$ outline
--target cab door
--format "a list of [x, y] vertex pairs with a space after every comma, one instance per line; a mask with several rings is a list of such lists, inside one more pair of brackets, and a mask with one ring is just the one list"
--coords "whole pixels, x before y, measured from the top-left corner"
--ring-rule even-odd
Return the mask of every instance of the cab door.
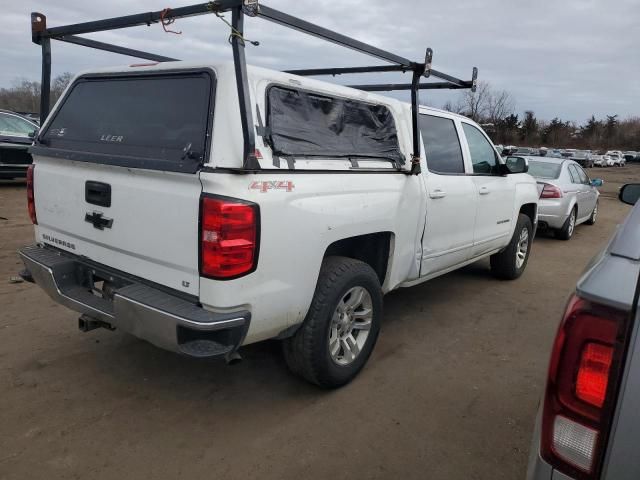
[[497, 152], [484, 132], [472, 124], [462, 121], [462, 128], [466, 142], [467, 152], [473, 171], [470, 177], [475, 188], [477, 206], [476, 210], [473, 246], [471, 252], [471, 257], [476, 257], [506, 245], [514, 228], [513, 221], [514, 216], [515, 182], [513, 178], [508, 175], [501, 175], [496, 172], [499, 159]]
[[473, 241], [473, 228], [476, 214], [475, 187], [470, 177], [466, 175], [464, 159], [457, 129], [454, 120], [445, 116], [419, 114], [419, 124], [423, 141], [423, 150], [426, 160], [426, 167], [423, 172], [426, 194], [426, 220], [422, 243], [421, 276], [433, 275], [451, 268], [468, 260]]

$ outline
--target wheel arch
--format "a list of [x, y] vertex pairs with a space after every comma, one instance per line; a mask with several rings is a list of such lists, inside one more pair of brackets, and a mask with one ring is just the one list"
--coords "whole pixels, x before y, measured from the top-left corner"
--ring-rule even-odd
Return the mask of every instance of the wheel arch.
[[531, 224], [535, 226], [537, 222], [537, 203], [527, 203], [520, 206], [519, 214], [523, 214], [529, 217]]
[[390, 231], [382, 231], [343, 238], [330, 244], [325, 251], [323, 258], [331, 256], [342, 256], [362, 261], [370, 266], [375, 271], [382, 287], [389, 272], [390, 260], [393, 253], [394, 233]]

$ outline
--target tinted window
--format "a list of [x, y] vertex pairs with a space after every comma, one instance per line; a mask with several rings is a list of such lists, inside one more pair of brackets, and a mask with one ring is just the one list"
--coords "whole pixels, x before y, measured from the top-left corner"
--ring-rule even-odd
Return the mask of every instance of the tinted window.
[[561, 164], [557, 163], [530, 161], [529, 164], [529, 169], [528, 173], [533, 176], [538, 178], [555, 179], [559, 178], [561, 170]]
[[270, 129], [270, 139], [275, 155], [294, 156], [385, 158], [404, 164], [404, 157], [401, 153], [393, 115], [386, 106], [370, 104], [351, 99], [336, 98], [303, 91], [279, 87], [271, 87], [268, 91], [268, 102], [267, 123]]
[[44, 133], [42, 142], [45, 146], [67, 150], [100, 154], [99, 158], [91, 161], [175, 171], [196, 171], [205, 155], [212, 78], [207, 73], [190, 74], [159, 75], [82, 79], [76, 83]]
[[497, 161], [495, 150], [483, 134], [475, 127], [466, 123], [462, 123], [467, 140], [469, 146], [474, 173], [484, 174], [488, 174], [492, 173]]
[[581, 183], [579, 174], [578, 173], [576, 169], [575, 165], [569, 165], [568, 169], [572, 182], [572, 183], [579, 184]]
[[582, 168], [578, 166], [575, 166], [577, 172], [579, 176], [579, 179], [580, 183], [586, 184], [590, 184], [589, 178]]
[[460, 143], [453, 120], [445, 118], [428, 115], [419, 115], [419, 127], [421, 132], [424, 145], [428, 170], [432, 172], [441, 173], [464, 173], [464, 163]]
[[26, 120], [14, 115], [4, 113], [0, 113], [0, 136], [11, 136], [27, 138], [38, 128]]

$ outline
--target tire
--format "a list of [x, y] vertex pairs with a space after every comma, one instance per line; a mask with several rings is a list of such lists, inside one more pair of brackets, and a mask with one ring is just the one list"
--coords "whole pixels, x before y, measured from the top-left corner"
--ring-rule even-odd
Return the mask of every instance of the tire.
[[[368, 264], [354, 259], [336, 256], [324, 258], [318, 281], [312, 302], [304, 322], [292, 337], [283, 340], [283, 350], [285, 361], [292, 372], [310, 382], [324, 388], [337, 388], [350, 382], [365, 365], [375, 345], [379, 332], [383, 308], [382, 293], [377, 274]], [[348, 302], [356, 302], [362, 292], [362, 303], [358, 304]], [[340, 316], [338, 309], [344, 307], [346, 314]], [[363, 315], [368, 309], [371, 315]], [[347, 331], [351, 335], [351, 339], [346, 335]], [[349, 345], [348, 352], [344, 345]], [[335, 341], [330, 345], [332, 337]], [[359, 337], [368, 332], [363, 338]], [[364, 328], [368, 322], [368, 328]]]
[[574, 207], [571, 213], [565, 222], [562, 228], [556, 232], [556, 238], [566, 241], [572, 238], [575, 229], [577, 217], [577, 209], [578, 208]]
[[519, 278], [524, 271], [527, 265], [533, 239], [533, 228], [530, 218], [524, 214], [520, 214], [511, 240], [508, 246], [502, 251], [490, 257], [491, 270], [494, 276], [501, 279], [512, 280]]
[[598, 211], [598, 202], [596, 202], [596, 204], [592, 213], [588, 220], [585, 223], [588, 225], [594, 225], [596, 222]]

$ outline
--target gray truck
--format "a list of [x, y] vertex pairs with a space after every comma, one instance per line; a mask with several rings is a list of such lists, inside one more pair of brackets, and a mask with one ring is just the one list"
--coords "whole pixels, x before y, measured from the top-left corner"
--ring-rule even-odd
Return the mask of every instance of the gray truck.
[[[640, 263], [640, 205], [636, 205], [605, 249], [591, 261], [571, 297], [558, 330], [552, 351], [546, 387], [536, 421], [527, 474], [528, 480], [582, 480], [586, 479], [623, 480], [640, 479], [640, 463], [635, 456], [640, 435], [640, 350], [638, 310]], [[640, 195], [640, 184], [628, 184], [620, 190], [620, 201], [635, 205]]]

